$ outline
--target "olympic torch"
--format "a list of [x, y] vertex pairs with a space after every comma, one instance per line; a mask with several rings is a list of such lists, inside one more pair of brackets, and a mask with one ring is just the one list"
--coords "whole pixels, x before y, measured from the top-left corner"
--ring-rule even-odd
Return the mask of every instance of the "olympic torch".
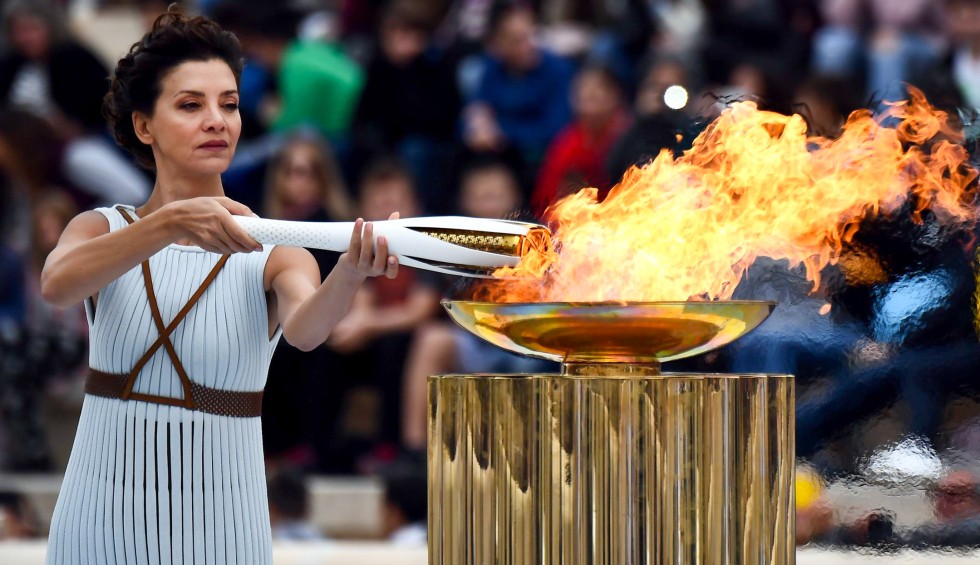
[[[471, 277], [488, 278], [498, 268], [517, 265], [523, 256], [533, 251], [548, 253], [551, 248], [551, 234], [548, 228], [538, 224], [515, 221], [452, 216], [397, 219], [373, 222], [375, 239], [380, 236], [386, 237], [390, 254], [398, 258], [399, 264], [448, 274]], [[307, 222], [275, 220], [241, 216], [235, 216], [235, 220], [259, 243], [320, 249], [341, 252], [347, 251], [354, 226], [354, 222]]]

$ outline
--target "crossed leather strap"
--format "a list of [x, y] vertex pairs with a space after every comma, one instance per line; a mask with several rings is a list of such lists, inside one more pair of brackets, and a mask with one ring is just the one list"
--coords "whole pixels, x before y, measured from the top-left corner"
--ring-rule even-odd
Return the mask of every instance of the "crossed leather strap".
[[[185, 305], [168, 325], [164, 324], [154, 292], [148, 259], [142, 262], [142, 274], [153, 319], [160, 336], [137, 362], [128, 375], [110, 374], [90, 368], [85, 389], [86, 393], [125, 400], [131, 399], [182, 407], [215, 414], [240, 417], [252, 417], [261, 415], [262, 391], [244, 392], [217, 389], [198, 384], [190, 379], [180, 360], [170, 339], [171, 335], [208, 288], [229, 259], [229, 255], [223, 255]], [[161, 347], [167, 352], [182, 384], [184, 394], [183, 399], [142, 393], [133, 391], [139, 373]], [[116, 208], [130, 225], [135, 220], [121, 207]]]

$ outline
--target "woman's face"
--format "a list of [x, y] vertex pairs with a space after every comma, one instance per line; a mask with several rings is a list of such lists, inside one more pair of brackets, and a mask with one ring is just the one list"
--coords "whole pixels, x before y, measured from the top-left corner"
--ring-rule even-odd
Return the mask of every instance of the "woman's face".
[[471, 173], [463, 184], [460, 200], [460, 208], [467, 215], [482, 218], [500, 219], [504, 218], [514, 211], [519, 205], [519, 190], [512, 176], [506, 170], [489, 169]]
[[636, 95], [635, 105], [637, 113], [642, 116], [648, 116], [665, 111], [667, 107], [664, 98], [667, 88], [673, 85], [684, 85], [687, 81], [686, 71], [681, 66], [668, 62], [659, 64], [650, 70], [644, 78]]
[[497, 56], [506, 66], [519, 71], [527, 71], [533, 69], [538, 63], [540, 54], [535, 43], [536, 24], [534, 18], [533, 13], [528, 10], [516, 10], [510, 14], [500, 23], [493, 40], [493, 48]]
[[591, 123], [595, 122], [602, 123], [612, 118], [618, 112], [620, 101], [619, 94], [614, 86], [610, 85], [608, 81], [598, 74], [594, 73], [585, 73], [578, 78], [573, 96], [573, 104], [578, 117], [584, 121]]
[[230, 165], [241, 130], [241, 118], [239, 112], [239, 94], [234, 75], [226, 62], [216, 59], [205, 61], [189, 61], [174, 67], [161, 81], [160, 94], [156, 101], [152, 118], [134, 114], [134, 126], [142, 141], [152, 146], [158, 172], [168, 167], [183, 174], [198, 175], [220, 174]]
[[386, 179], [376, 180], [361, 187], [361, 214], [366, 221], [378, 221], [387, 220], [391, 213], [398, 211], [401, 217], [411, 217], [417, 215], [417, 207], [413, 187], [409, 180], [398, 177], [394, 177]]
[[50, 30], [47, 24], [39, 18], [28, 15], [21, 15], [12, 17], [9, 24], [10, 42], [15, 51], [28, 59], [37, 60], [45, 57], [50, 47]]
[[382, 27], [380, 39], [383, 52], [389, 61], [396, 66], [403, 66], [409, 64], [424, 52], [426, 45], [426, 35], [407, 26], [390, 23]]
[[321, 200], [321, 188], [317, 171], [319, 156], [316, 148], [306, 144], [295, 144], [286, 149], [281, 161], [278, 180], [280, 197], [286, 205], [307, 205]]

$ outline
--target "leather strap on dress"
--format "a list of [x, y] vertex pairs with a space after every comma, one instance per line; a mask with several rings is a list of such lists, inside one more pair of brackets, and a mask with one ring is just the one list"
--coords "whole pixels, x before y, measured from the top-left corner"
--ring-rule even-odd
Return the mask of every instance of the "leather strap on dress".
[[[86, 383], [86, 393], [126, 400], [132, 399], [184, 407], [189, 409], [230, 416], [251, 417], [260, 415], [262, 391], [248, 392], [229, 391], [207, 387], [194, 382], [188, 376], [170, 340], [170, 336], [211, 284], [228, 260], [229, 255], [223, 255], [199, 287], [169, 325], [164, 325], [154, 292], [148, 259], [142, 262], [142, 274], [153, 319], [160, 336], [137, 362], [128, 375], [109, 374], [91, 368]], [[138, 374], [160, 347], [164, 347], [170, 358], [181, 382], [184, 392], [183, 399], [133, 392]], [[121, 207], [116, 208], [130, 225], [135, 222], [130, 215]]]
[[[211, 388], [191, 381], [192, 409], [202, 412], [224, 416], [239, 417], [261, 417], [263, 391], [243, 392]], [[129, 375], [107, 373], [90, 368], [85, 387], [85, 392], [92, 395], [110, 398], [121, 398]], [[186, 407], [184, 399], [137, 394], [129, 396], [134, 399], [174, 406]]]

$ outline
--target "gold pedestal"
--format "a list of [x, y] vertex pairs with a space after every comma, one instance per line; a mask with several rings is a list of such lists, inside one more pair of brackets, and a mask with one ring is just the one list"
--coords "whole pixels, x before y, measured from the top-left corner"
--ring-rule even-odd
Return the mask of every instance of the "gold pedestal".
[[794, 439], [794, 382], [791, 376], [655, 374], [656, 368], [630, 364], [568, 365], [564, 375], [451, 375], [430, 377], [428, 384], [429, 563], [434, 564], [546, 564], [550, 565], [699, 564], [795, 564]]

